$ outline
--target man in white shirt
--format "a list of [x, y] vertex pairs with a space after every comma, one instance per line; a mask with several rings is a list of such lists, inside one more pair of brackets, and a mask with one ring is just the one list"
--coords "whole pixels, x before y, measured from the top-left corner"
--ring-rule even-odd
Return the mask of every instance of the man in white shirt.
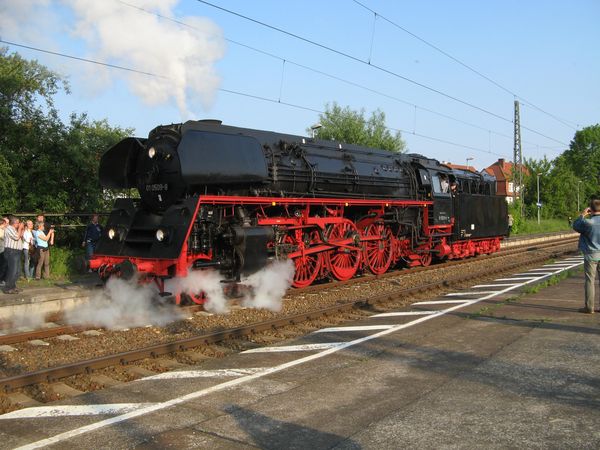
[[24, 275], [27, 280], [31, 279], [34, 273], [34, 269], [30, 261], [31, 254], [30, 253], [30, 249], [34, 246], [32, 245], [33, 241], [33, 223], [31, 220], [27, 220], [25, 229], [22, 236], [23, 244], [24, 266]]
[[24, 225], [16, 216], [9, 216], [9, 224], [5, 230], [4, 251], [7, 264], [7, 272], [4, 290], [4, 293], [9, 294], [15, 294], [20, 291], [16, 288], [16, 282], [18, 277], [20, 262], [22, 251], [22, 237], [24, 230]]
[[4, 238], [5, 230], [8, 225], [8, 217], [1, 217], [0, 220], [0, 286], [4, 288], [5, 284], [6, 273], [7, 267], [4, 252]]

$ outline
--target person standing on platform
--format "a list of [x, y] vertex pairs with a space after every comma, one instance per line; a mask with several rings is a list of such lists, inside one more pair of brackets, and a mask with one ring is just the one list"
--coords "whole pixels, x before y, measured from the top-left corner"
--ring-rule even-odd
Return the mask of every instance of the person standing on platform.
[[16, 288], [16, 282], [18, 278], [21, 261], [22, 247], [22, 237], [24, 230], [24, 225], [16, 216], [9, 216], [9, 224], [5, 231], [5, 251], [4, 251], [7, 264], [7, 270], [4, 293], [9, 294], [15, 294], [20, 291]]
[[33, 276], [34, 270], [31, 261], [32, 256], [33, 258], [32, 252], [35, 248], [33, 240], [33, 223], [31, 220], [27, 220], [25, 230], [24, 229], [22, 240], [23, 238], [24, 274], [25, 278], [29, 281]]
[[99, 216], [96, 214], [94, 214], [91, 219], [91, 223], [87, 225], [83, 240], [82, 245], [85, 249], [86, 253], [86, 261], [89, 273], [91, 270], [89, 267], [90, 260], [95, 250], [96, 245], [100, 238], [102, 233], [102, 226], [98, 222]]
[[[595, 282], [600, 260], [600, 198], [593, 198], [590, 203], [590, 207], [586, 208], [576, 220], [573, 224], [573, 229], [580, 234], [578, 248], [583, 253], [584, 259], [585, 283], [585, 306], [578, 311], [589, 314], [594, 313], [595, 293]], [[600, 313], [600, 308], [595, 310]]]
[[47, 235], [44, 231], [44, 222], [37, 221], [36, 224], [36, 230], [34, 233], [35, 244], [39, 251], [39, 258], [36, 267], [35, 276], [36, 280], [40, 280], [42, 267], [44, 268], [44, 278], [49, 279], [49, 267], [50, 261], [49, 244], [53, 244], [54, 236], [54, 230], [52, 227]]
[[7, 267], [6, 261], [4, 253], [4, 244], [5, 230], [8, 225], [8, 218], [3, 216], [0, 220], [0, 286], [5, 287], [5, 282]]
[[507, 237], [510, 237], [510, 235], [512, 232], [513, 225], [514, 221], [512, 214], [508, 214], [508, 224]]

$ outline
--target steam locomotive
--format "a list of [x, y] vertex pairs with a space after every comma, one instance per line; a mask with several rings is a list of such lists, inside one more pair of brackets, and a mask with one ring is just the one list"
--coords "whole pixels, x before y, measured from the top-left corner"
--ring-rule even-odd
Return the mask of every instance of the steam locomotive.
[[[105, 279], [112, 275], [130, 277], [136, 274], [146, 281], [155, 283], [163, 294], [166, 279], [186, 276], [190, 270], [217, 269], [227, 281], [234, 282], [265, 267], [272, 260], [291, 259], [295, 267], [293, 286], [302, 288], [322, 279], [347, 280], [364, 271], [381, 275], [397, 264], [427, 266], [435, 259], [454, 259], [497, 251], [507, 230], [507, 207], [504, 198], [496, 195], [495, 179], [491, 176], [453, 168], [418, 154], [400, 154], [372, 148], [273, 132], [225, 126], [220, 121], [202, 120], [157, 127], [145, 138], [129, 137], [116, 144], [103, 155], [100, 166], [100, 182], [105, 189], [137, 189], [140, 198], [117, 198], [90, 265]], [[203, 301], [201, 293], [189, 292], [183, 294], [198, 304]], [[175, 299], [180, 302], [183, 296], [178, 292]]]

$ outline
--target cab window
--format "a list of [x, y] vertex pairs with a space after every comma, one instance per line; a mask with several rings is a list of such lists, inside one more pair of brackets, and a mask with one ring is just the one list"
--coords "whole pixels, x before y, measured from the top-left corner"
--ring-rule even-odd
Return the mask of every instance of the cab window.
[[441, 192], [440, 179], [438, 175], [439, 174], [433, 174], [431, 177], [433, 192], [436, 193], [436, 194]]
[[439, 194], [449, 194], [450, 185], [449, 180], [447, 175], [442, 173], [432, 174], [432, 185], [434, 193]]

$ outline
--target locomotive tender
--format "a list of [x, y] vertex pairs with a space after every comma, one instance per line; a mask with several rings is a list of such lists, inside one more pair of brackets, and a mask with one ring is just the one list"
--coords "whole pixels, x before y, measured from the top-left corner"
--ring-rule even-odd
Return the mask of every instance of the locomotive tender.
[[[290, 258], [295, 264], [294, 287], [305, 287], [322, 278], [348, 279], [365, 270], [379, 275], [400, 263], [411, 266], [431, 264], [432, 259], [453, 259], [497, 251], [507, 230], [507, 206], [503, 197], [497, 196], [493, 177], [450, 167], [418, 154], [400, 154], [382, 150], [285, 134], [226, 126], [212, 119], [156, 127], [146, 139], [130, 137], [119, 142], [103, 155], [100, 166], [100, 182], [104, 188], [137, 189], [140, 198], [117, 198], [91, 264], [104, 279], [115, 273], [126, 278], [138, 273], [144, 280], [155, 283], [164, 293], [164, 281], [169, 278], [186, 276], [189, 270], [214, 269], [233, 282], [266, 266], [270, 260]], [[201, 293], [184, 293], [198, 304], [203, 301]]]

